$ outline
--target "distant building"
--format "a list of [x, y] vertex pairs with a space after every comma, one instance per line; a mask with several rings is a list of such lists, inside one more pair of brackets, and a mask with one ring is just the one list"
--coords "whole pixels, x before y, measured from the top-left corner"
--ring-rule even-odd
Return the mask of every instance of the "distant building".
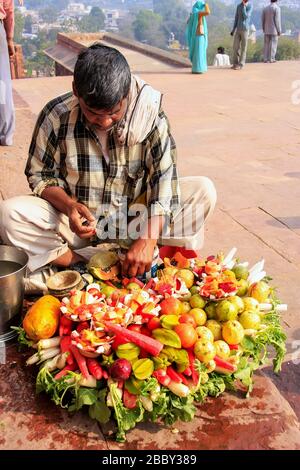
[[105, 29], [108, 31], [117, 32], [119, 29], [118, 25], [118, 21], [120, 18], [120, 14], [119, 10], [112, 10], [104, 9], [102, 10], [105, 16]]
[[84, 16], [89, 14], [92, 8], [91, 6], [86, 6], [82, 3], [78, 3], [72, 2], [73, 3], [69, 3], [67, 7], [62, 13], [65, 17], [82, 19], [81, 18]]

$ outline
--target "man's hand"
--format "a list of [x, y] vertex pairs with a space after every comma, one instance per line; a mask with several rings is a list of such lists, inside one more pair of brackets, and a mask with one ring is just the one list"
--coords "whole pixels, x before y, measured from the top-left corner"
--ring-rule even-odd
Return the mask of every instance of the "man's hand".
[[23, 6], [24, 2], [24, 0], [19, 0], [19, 5], [22, 6]]
[[14, 44], [13, 39], [8, 39], [7, 42], [8, 50], [10, 59], [12, 60], [14, 58], [15, 54], [15, 48]]
[[70, 228], [76, 235], [82, 239], [87, 239], [92, 237], [96, 233], [95, 228], [96, 224], [96, 220], [86, 206], [82, 204], [77, 202], [73, 202], [69, 207], [67, 211], [67, 215], [69, 219]]
[[140, 238], [133, 243], [127, 253], [124, 261], [122, 265], [122, 274], [130, 277], [134, 277], [138, 275], [142, 275], [151, 269], [153, 259], [153, 255], [157, 240], [151, 239], [142, 239]]

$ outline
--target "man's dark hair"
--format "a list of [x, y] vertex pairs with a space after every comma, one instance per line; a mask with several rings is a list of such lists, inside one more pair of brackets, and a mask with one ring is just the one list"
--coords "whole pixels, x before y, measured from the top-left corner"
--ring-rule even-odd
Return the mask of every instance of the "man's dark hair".
[[83, 99], [86, 105], [95, 109], [111, 109], [119, 103], [124, 98], [128, 95], [130, 89], [131, 79], [131, 74], [129, 66], [125, 58], [117, 49], [105, 46], [99, 43], [95, 43], [79, 54], [74, 71], [74, 83], [79, 97]]
[[277, 2], [277, 0], [271, 0], [271, 3], [273, 3]]
[[220, 47], [219, 46], [217, 50], [219, 54], [224, 54], [225, 52], [225, 48], [221, 46]]

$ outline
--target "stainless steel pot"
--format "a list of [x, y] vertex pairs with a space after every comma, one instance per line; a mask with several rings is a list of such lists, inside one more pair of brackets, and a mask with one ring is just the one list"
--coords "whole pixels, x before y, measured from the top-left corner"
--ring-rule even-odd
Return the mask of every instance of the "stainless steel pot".
[[10, 341], [9, 340], [16, 335], [10, 328], [12, 326], [17, 326], [21, 320], [19, 316], [22, 311], [24, 292], [24, 279], [26, 275], [26, 271], [28, 260], [28, 256], [23, 250], [13, 247], [4, 245], [0, 245], [0, 342]]

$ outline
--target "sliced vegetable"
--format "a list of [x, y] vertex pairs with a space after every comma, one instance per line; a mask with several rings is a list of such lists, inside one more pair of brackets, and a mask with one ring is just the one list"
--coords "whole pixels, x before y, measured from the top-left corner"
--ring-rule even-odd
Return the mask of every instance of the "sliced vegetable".
[[133, 331], [130, 331], [118, 325], [114, 324], [110, 322], [105, 322], [105, 325], [108, 331], [115, 333], [142, 348], [154, 356], [158, 356], [161, 351], [164, 345], [154, 339]]
[[136, 378], [140, 380], [144, 380], [150, 377], [151, 377], [152, 374], [154, 370], [154, 365], [153, 361], [147, 358], [145, 359], [140, 359], [134, 362], [133, 367], [133, 372]]
[[181, 342], [179, 337], [175, 331], [162, 328], [158, 328], [158, 329], [153, 330], [152, 334], [154, 338], [160, 342], [161, 343], [165, 345], [180, 349], [181, 347]]

